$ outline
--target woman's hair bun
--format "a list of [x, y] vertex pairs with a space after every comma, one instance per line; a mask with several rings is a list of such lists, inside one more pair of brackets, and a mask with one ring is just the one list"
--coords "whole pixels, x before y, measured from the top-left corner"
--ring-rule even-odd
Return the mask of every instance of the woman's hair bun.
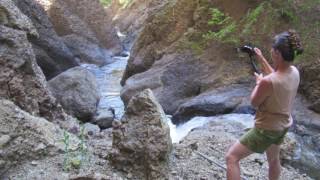
[[289, 31], [288, 29], [289, 38], [289, 42], [291, 47], [294, 51], [296, 55], [302, 54], [304, 50], [301, 44], [300, 38], [296, 31], [292, 29], [290, 29]]

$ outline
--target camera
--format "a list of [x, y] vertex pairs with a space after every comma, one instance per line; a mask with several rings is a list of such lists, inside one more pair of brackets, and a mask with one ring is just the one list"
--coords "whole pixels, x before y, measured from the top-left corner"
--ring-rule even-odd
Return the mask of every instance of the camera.
[[250, 54], [248, 55], [251, 56], [255, 55], [254, 47], [253, 47], [249, 45], [245, 45], [241, 47], [240, 46], [240, 51], [243, 52]]

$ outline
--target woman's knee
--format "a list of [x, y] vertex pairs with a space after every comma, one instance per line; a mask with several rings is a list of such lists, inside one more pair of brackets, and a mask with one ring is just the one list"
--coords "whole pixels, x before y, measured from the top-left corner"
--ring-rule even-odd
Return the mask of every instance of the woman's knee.
[[239, 162], [240, 159], [236, 155], [229, 151], [230, 152], [227, 152], [225, 156], [225, 159], [228, 165], [230, 163], [235, 163]]

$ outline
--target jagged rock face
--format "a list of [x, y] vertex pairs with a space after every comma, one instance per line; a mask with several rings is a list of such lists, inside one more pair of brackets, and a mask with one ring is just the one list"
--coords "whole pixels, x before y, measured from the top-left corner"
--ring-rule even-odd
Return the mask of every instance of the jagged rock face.
[[165, 115], [159, 103], [157, 102], [150, 89], [147, 89], [132, 98], [129, 103], [126, 112], [120, 123], [115, 121], [113, 131], [113, 149], [111, 155], [111, 161], [115, 167], [128, 173], [139, 179], [168, 179], [168, 154], [171, 150], [171, 140], [168, 126], [165, 122]]
[[[42, 118], [35, 117], [22, 110], [10, 101], [2, 99], [0, 101], [0, 147], [1, 151], [0, 160], [0, 175], [14, 166], [27, 160], [37, 160], [46, 157], [56, 155], [64, 150], [64, 145], [61, 140], [63, 139], [63, 131], [56, 125]], [[70, 138], [70, 149], [76, 149], [79, 141], [75, 136], [71, 135]]]
[[[1, 84], [0, 96], [11, 100], [21, 108], [31, 114], [44, 117], [51, 121], [55, 120], [57, 121], [65, 119], [65, 115], [61, 106], [59, 106], [46, 87], [46, 81], [44, 76], [36, 61], [31, 45], [28, 41], [27, 36], [27, 32], [15, 29], [17, 26], [10, 27], [10, 24], [15, 24], [11, 20], [22, 18], [22, 19], [26, 18], [21, 12], [17, 11], [18, 13], [10, 15], [11, 9], [7, 9], [3, 2], [7, 1], [0, 1], [1, 5], [5, 12], [9, 13], [7, 17], [15, 16], [15, 18], [8, 18], [9, 22], [0, 26], [1, 51], [0, 52], [0, 86]], [[12, 8], [17, 9], [10, 0]], [[23, 22], [25, 23], [31, 22], [27, 20]], [[27, 27], [33, 27], [30, 23]]]
[[54, 30], [53, 26], [48, 17], [44, 9], [38, 1], [34, 0], [15, 0], [16, 5], [21, 9], [21, 11], [31, 19], [39, 34], [38, 38], [29, 37], [29, 39], [32, 43], [36, 56], [37, 62], [43, 71], [47, 79], [51, 79], [58, 74], [70, 68], [78, 65], [77, 61], [76, 61], [71, 52]]
[[67, 113], [72, 115], [83, 121], [89, 121], [94, 115], [97, 109], [97, 104], [99, 100], [99, 94], [97, 90], [96, 78], [91, 72], [82, 67], [78, 66], [60, 74], [48, 82], [49, 87], [54, 96], [55, 96]]
[[109, 25], [112, 23], [107, 21], [107, 16], [102, 6], [98, 0], [53, 0], [42, 0], [41, 4], [44, 6], [48, 6], [47, 12], [50, 17], [50, 19], [53, 24], [55, 29], [60, 36], [63, 36], [71, 34], [76, 34], [80, 36], [85, 38], [94, 43], [100, 44], [101, 46], [110, 50], [115, 54], [122, 52], [122, 47], [114, 29]]

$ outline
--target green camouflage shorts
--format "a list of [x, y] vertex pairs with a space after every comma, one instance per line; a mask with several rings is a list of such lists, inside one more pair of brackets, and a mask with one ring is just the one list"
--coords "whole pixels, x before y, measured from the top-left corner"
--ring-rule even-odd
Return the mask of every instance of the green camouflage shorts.
[[258, 153], [262, 153], [267, 150], [267, 148], [273, 144], [280, 145], [283, 141], [288, 129], [287, 129], [283, 131], [275, 131], [267, 130], [256, 128], [254, 127], [245, 134], [240, 138], [240, 143], [244, 145], [252, 151]]

